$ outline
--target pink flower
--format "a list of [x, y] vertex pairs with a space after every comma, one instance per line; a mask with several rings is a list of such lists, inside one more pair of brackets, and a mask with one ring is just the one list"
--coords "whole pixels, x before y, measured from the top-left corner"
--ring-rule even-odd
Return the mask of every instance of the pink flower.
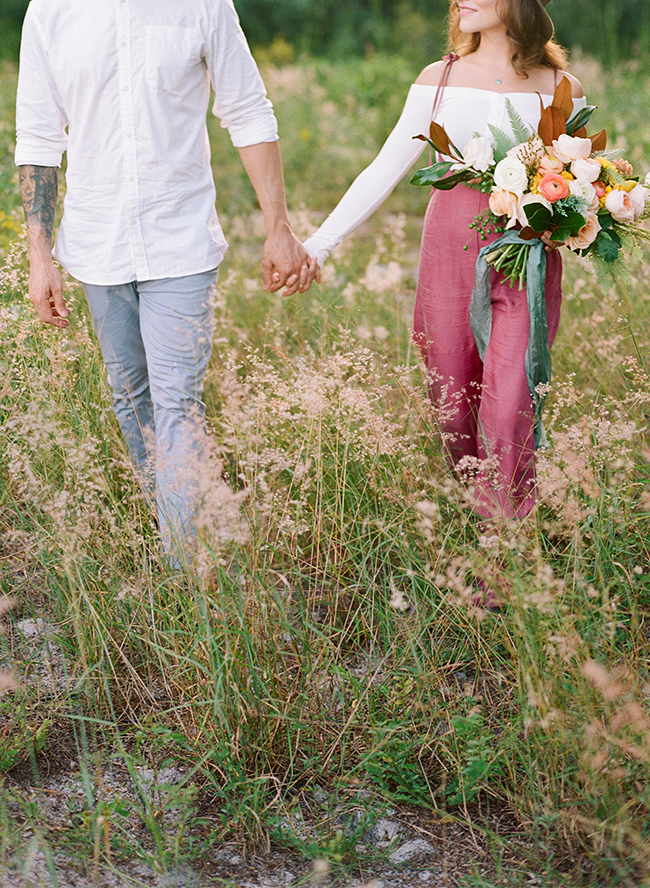
[[515, 225], [519, 208], [520, 196], [505, 189], [495, 186], [490, 194], [489, 203], [490, 210], [497, 216], [507, 216], [509, 220], [505, 228], [510, 228]]
[[580, 158], [572, 162], [570, 168], [573, 175], [578, 179], [584, 180], [590, 183], [594, 183], [599, 176], [602, 168], [598, 160], [591, 158]]
[[546, 154], [542, 159], [539, 166], [539, 171], [544, 175], [550, 173], [559, 173], [563, 171], [564, 165], [561, 161], [554, 157]]
[[596, 238], [601, 228], [597, 215], [594, 213], [590, 213], [585, 224], [576, 236], [567, 238], [566, 244], [569, 248], [575, 251], [587, 248]]
[[605, 199], [605, 207], [610, 213], [613, 219], [620, 222], [632, 222], [635, 218], [635, 209], [628, 193], [619, 189], [615, 189], [608, 193]]
[[564, 198], [569, 194], [569, 186], [567, 180], [560, 175], [555, 173], [548, 173], [541, 180], [538, 187], [540, 194], [552, 203]]
[[558, 160], [568, 163], [577, 159], [585, 159], [589, 157], [592, 152], [592, 144], [590, 139], [571, 136], [565, 134], [561, 134], [558, 139], [553, 141], [553, 151]]
[[629, 198], [633, 208], [635, 221], [638, 220], [643, 213], [645, 207], [645, 203], [650, 199], [650, 190], [647, 188], [637, 183], [629, 193]]
[[605, 198], [606, 192], [606, 184], [600, 180], [596, 180], [593, 184], [594, 189], [599, 199]]

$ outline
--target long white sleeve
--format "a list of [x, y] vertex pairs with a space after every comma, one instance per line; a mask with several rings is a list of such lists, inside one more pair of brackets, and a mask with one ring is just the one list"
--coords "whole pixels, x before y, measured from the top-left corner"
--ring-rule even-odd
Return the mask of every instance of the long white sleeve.
[[304, 244], [309, 256], [316, 257], [321, 266], [335, 246], [369, 217], [385, 200], [422, 152], [426, 144], [412, 137], [422, 134], [428, 135], [436, 91], [436, 87], [422, 84], [413, 84], [410, 89], [400, 118], [375, 159], [353, 182], [336, 207], [319, 228]]

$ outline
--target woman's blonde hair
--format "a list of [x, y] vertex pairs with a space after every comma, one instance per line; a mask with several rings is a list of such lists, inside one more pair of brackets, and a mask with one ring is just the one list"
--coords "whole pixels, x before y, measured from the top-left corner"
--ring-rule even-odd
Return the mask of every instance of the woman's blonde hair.
[[[548, 18], [537, 0], [497, 0], [499, 14], [507, 29], [507, 34], [514, 48], [511, 61], [516, 71], [520, 76], [527, 77], [529, 70], [538, 67], [548, 67], [563, 70], [567, 68], [567, 57], [564, 49], [552, 39], [547, 39], [548, 29]], [[467, 34], [461, 33], [458, 0], [450, 0], [449, 23], [449, 47], [461, 55], [467, 55], [477, 50], [480, 43], [480, 33]]]

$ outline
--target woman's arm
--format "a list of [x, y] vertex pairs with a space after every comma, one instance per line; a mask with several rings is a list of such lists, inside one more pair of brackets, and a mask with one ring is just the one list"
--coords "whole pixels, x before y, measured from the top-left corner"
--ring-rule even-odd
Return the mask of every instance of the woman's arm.
[[383, 202], [421, 154], [425, 143], [412, 137], [429, 133], [435, 90], [430, 86], [416, 84], [411, 87], [401, 116], [376, 158], [354, 181], [337, 206], [320, 227], [304, 244], [309, 255], [317, 258], [319, 265], [323, 263], [333, 248], [370, 216]]

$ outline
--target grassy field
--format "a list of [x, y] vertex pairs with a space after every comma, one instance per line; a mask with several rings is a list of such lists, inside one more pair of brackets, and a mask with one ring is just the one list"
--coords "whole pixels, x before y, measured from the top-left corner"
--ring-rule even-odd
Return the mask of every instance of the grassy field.
[[[214, 447], [198, 565], [184, 576], [170, 574], [152, 553], [153, 527], [133, 479], [111, 409], [100, 358], [79, 289], [69, 282], [75, 310], [67, 333], [43, 330], [26, 299], [27, 267], [12, 150], [13, 68], [0, 73], [0, 526], [0, 585], [15, 601], [2, 647], [22, 688], [0, 698], [0, 766], [8, 773], [0, 799], [0, 862], [56, 850], [96, 862], [135, 853], [165, 869], [194, 858], [219, 837], [264, 843], [270, 838], [350, 872], [359, 864], [358, 832], [336, 826], [347, 811], [366, 810], [365, 829], [382, 805], [417, 805], [488, 831], [492, 812], [509, 811], [511, 836], [490, 832], [495, 857], [517, 860], [490, 885], [634, 886], [650, 884], [650, 518], [648, 414], [650, 410], [650, 273], [647, 253], [631, 257], [629, 280], [603, 287], [588, 265], [570, 256], [566, 262], [564, 315], [554, 354], [554, 384], [546, 412], [554, 447], [539, 458], [540, 507], [532, 518], [493, 537], [473, 518], [439, 451], [410, 330], [419, 236], [427, 194], [402, 182], [381, 211], [325, 265], [323, 285], [288, 301], [260, 290], [261, 219], [236, 154], [217, 124], [211, 124], [218, 207], [231, 247], [220, 274], [215, 350], [205, 393]], [[265, 78], [278, 112], [292, 214], [298, 234], [307, 236], [382, 142], [416, 73], [404, 61], [376, 57], [347, 64], [307, 63], [265, 68]], [[650, 167], [650, 73], [631, 67], [607, 75], [586, 59], [574, 65], [598, 111], [595, 118], [643, 175]], [[40, 773], [72, 755], [88, 789], [65, 830], [55, 829], [15, 775]], [[165, 803], [98, 800], [103, 761], [119, 762], [136, 783], [143, 769], [183, 765], [185, 777]], [[65, 681], [42, 681], [39, 662], [17, 643], [13, 623], [44, 618], [64, 665]], [[514, 591], [506, 615], [485, 620], [466, 605], [469, 583], [497, 563]], [[296, 826], [300, 804], [324, 789], [331, 803], [310, 838]], [[164, 805], [184, 810], [181, 826], [168, 830]], [[137, 813], [147, 838], [134, 839], [127, 823]], [[487, 886], [478, 873], [466, 886]]]

